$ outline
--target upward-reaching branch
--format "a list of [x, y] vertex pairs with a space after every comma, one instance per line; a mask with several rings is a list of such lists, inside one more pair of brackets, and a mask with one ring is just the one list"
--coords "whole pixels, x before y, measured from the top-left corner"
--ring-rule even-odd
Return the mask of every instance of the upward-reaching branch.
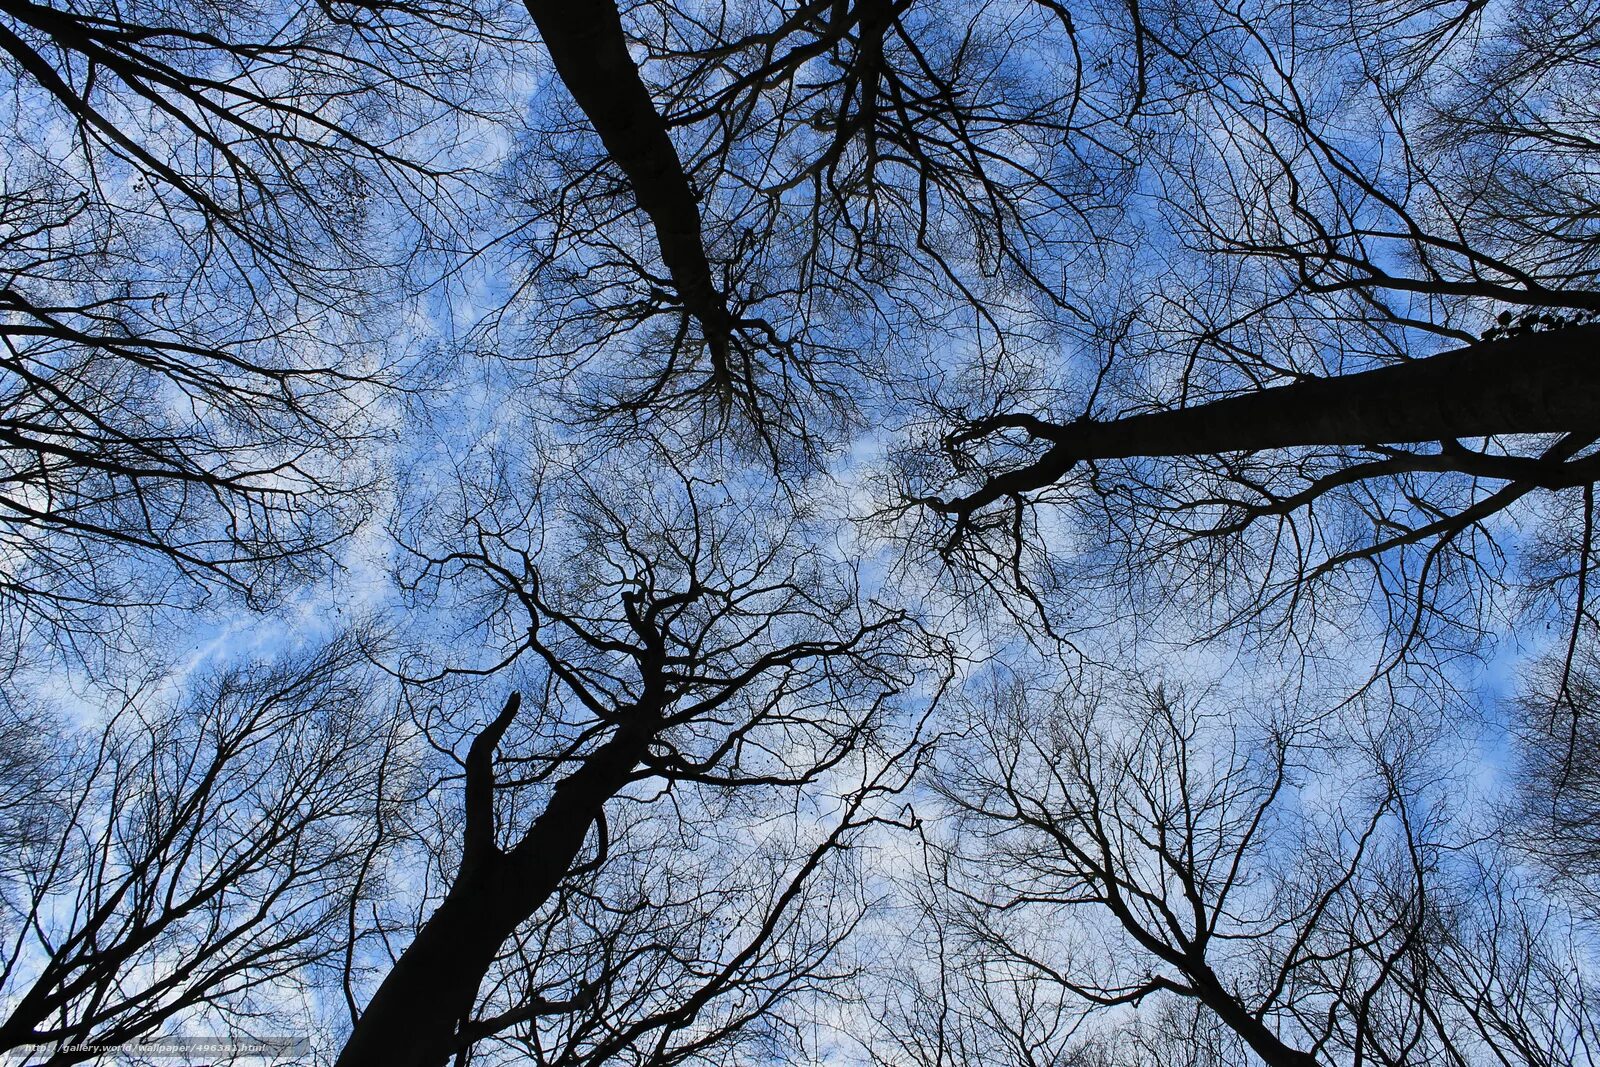
[[495, 719], [474, 738], [465, 762], [465, 819], [463, 866], [478, 864], [494, 850], [493, 763], [496, 749], [520, 708], [522, 694], [513, 692]]
[[[620, 961], [581, 947], [593, 937], [632, 937], [652, 915], [676, 904], [651, 901], [636, 913], [612, 899], [604, 907], [630, 913], [626, 928], [602, 935], [591, 929], [551, 961], [539, 944], [567, 937], [576, 898], [601, 894], [594, 888], [658, 848], [633, 819], [661, 796], [683, 811], [696, 787], [740, 791], [748, 802], [814, 786], [827, 775], [855, 771], [891, 726], [891, 705], [912, 682], [904, 666], [921, 646], [908, 613], [855, 606], [854, 574], [833, 571], [787, 527], [751, 530], [752, 509], [686, 479], [679, 494], [633, 482], [601, 491], [561, 516], [571, 540], [541, 537], [537, 557], [512, 534], [479, 534], [476, 547], [440, 556], [433, 567], [468, 566], [518, 618], [517, 647], [543, 682], [533, 723], [497, 758], [519, 704], [514, 696], [490, 725], [476, 732], [465, 760], [465, 841], [447, 891], [376, 987], [338, 1059], [339, 1067], [438, 1067], [498, 1033], [496, 1020], [537, 1032], [558, 988], [602, 989], [561, 998], [578, 1014], [669, 1036], [688, 1026], [704, 1005], [744, 986], [778, 981], [743, 957], [728, 964], [729, 976], [697, 1001], [673, 994], [674, 1011], [661, 1013], [653, 993], [635, 1004], [619, 972], [649, 968], [657, 947]], [[661, 851], [663, 879], [677, 878], [677, 861]], [[600, 1039], [580, 1034], [565, 1039], [582, 1048]], [[832, 841], [812, 867], [842, 848]], [[720, 948], [708, 960], [724, 967]]]

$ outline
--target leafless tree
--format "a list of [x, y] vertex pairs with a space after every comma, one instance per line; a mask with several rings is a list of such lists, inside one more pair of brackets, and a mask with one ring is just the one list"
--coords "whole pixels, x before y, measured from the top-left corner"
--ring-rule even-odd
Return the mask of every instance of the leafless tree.
[[1507, 527], [1549, 514], [1581, 528], [1552, 588], [1570, 626], [1580, 625], [1592, 561], [1597, 311], [1592, 216], [1592, 6], [1527, 4], [1501, 18], [1484, 5], [1296, 3], [1140, 8], [1161, 148], [1144, 161], [1160, 220], [1146, 240], [1156, 267], [1133, 284], [1137, 315], [1082, 347], [1083, 365], [1023, 404], [991, 390], [944, 398], [945, 427], [932, 440], [942, 468], [923, 457], [906, 471], [908, 494], [940, 518], [927, 532], [949, 554], [1005, 580], [1060, 565], [1033, 526], [1035, 505], [1079, 523], [1124, 553], [1123, 560], [1085, 560], [1081, 569], [1127, 589], [1159, 559], [1171, 598], [1197, 592], [1214, 634], [1257, 623], [1272, 630], [1380, 609], [1391, 662], [1436, 643], [1442, 658], [1479, 647], [1496, 599], [1537, 585], [1503, 541]]
[[[863, 1055], [890, 1064], [1589, 1064], [1597, 1031], [1576, 908], [1592, 907], [1593, 487], [1600, 469], [1593, 3], [1299, 0], [1161, 5], [1142, 0], [658, 0], [470, 7], [442, 2], [0, 4], [0, 144], [0, 630], [19, 649], [40, 625], [63, 661], [89, 660], [122, 609], [169, 610], [220, 584], [258, 608], [379, 511], [382, 466], [393, 461], [405, 648], [381, 683], [351, 641], [290, 663], [133, 693], [97, 732], [52, 722], [0, 688], [0, 901], [11, 918], [0, 1045], [122, 1040], [195, 1018], [243, 1032], [274, 1018], [281, 987], [344, 1001], [340, 1064], [745, 1062], [819, 1054], [817, 1034], [854, 1018]], [[1529, 672], [1513, 826], [1492, 827], [1452, 801], [1447, 735], [1395, 685], [1263, 712], [1122, 681], [1110, 654], [1006, 686], [949, 721], [941, 698], [958, 659], [914, 605], [928, 592], [988, 660], [1043, 640], [988, 611], [1009, 586], [1054, 637], [1132, 614], [1130, 629], [1159, 629], [1175, 605], [1203, 639], [1286, 637], [1291, 668], [1370, 638], [1392, 665], [1424, 660], [1435, 707], [1468, 687], [1457, 660], [1522, 622], [1554, 626], [1548, 670]], [[894, 568], [831, 505], [856, 489], [860, 453], [906, 436], [887, 513], [912, 551]], [[493, 388], [453, 391], [421, 369], [422, 336], [495, 306], [462, 340]], [[868, 849], [892, 840], [897, 861], [926, 845], [906, 910], [882, 909]]]
[[172, 603], [184, 587], [225, 585], [258, 605], [270, 602], [278, 575], [324, 566], [328, 548], [355, 525], [378, 467], [361, 447], [384, 427], [371, 413], [378, 387], [396, 384], [384, 326], [416, 275], [417, 251], [464, 225], [470, 168], [449, 150], [483, 113], [476, 86], [479, 16], [445, 3], [341, 8], [197, 3], [52, 5], [19, 0], [0, 8], [0, 105], [7, 113], [0, 184], [0, 539], [6, 556], [3, 623], [10, 641], [33, 619], [52, 641], [113, 630], [119, 608]]
[[[737, 1061], [751, 1045], [785, 1039], [790, 1003], [819, 995], [850, 969], [835, 957], [863, 905], [850, 888], [849, 849], [868, 825], [899, 818], [894, 798], [915, 770], [917, 665], [934, 670], [938, 646], [907, 612], [866, 601], [851, 567], [804, 540], [802, 521], [770, 494], [739, 498], [704, 475], [679, 472], [658, 456], [655, 464], [561, 474], [562, 491], [514, 524], [496, 522], [495, 500], [473, 491], [468, 540], [454, 551], [424, 556], [420, 587], [474, 588], [470, 602], [491, 608], [485, 658], [450, 664], [433, 682], [516, 669], [520, 687], [491, 720], [458, 743], [459, 835], [433, 844], [441, 887], [365, 1003], [338, 1061], [342, 1064], [440, 1064], [501, 1048], [552, 1063]], [[445, 722], [429, 722], [429, 734], [449, 737]]]
[[235, 1035], [305, 1034], [305, 1023], [283, 1009], [320, 974], [336, 975], [343, 959], [349, 911], [366, 890], [385, 808], [396, 804], [405, 783], [404, 750], [385, 728], [372, 699], [376, 680], [360, 643], [347, 636], [306, 654], [199, 678], [174, 695], [171, 679], [150, 679], [109, 707], [99, 727], [49, 722], [34, 708], [25, 719], [35, 744], [4, 764], [8, 815], [28, 803], [26, 833], [10, 834], [4, 869], [4, 954], [0, 961], [0, 1048], [44, 1048], [31, 1063], [69, 1064], [99, 1057], [80, 1046], [130, 1043], [178, 1022]]
[[1569, 926], [1494, 844], [1473, 840], [1439, 783], [1413, 719], [1393, 712], [1341, 743], [1325, 732], [1262, 721], [1252, 737], [1248, 717], [1204, 712], [1175, 693], [1148, 688], [1085, 707], [1042, 700], [1022, 684], [999, 684], [965, 748], [951, 758], [943, 790], [958, 816], [944, 844], [953, 898], [965, 900], [947, 919], [984, 963], [1016, 981], [1039, 983], [1087, 1010], [1184, 1000], [1199, 1003], [1266, 1064], [1477, 1063], [1579, 1064], [1593, 1062], [1596, 1018]]
[[527, 5], [565, 91], [551, 93], [546, 143], [526, 155], [531, 219], [542, 235], [528, 284], [537, 308], [560, 307], [536, 326], [541, 351], [567, 353], [574, 395], [611, 425], [655, 425], [703, 442], [708, 433], [741, 440], [781, 466], [809, 459], [865, 413], [862, 394], [897, 376], [900, 358], [918, 359], [929, 330], [977, 327], [995, 338], [1016, 339], [1018, 309], [1040, 306], [1047, 320], [1081, 314], [1060, 305], [1058, 271], [1094, 257], [1127, 183], [1127, 138], [1116, 122], [1135, 94], [1129, 78], [1109, 76], [1124, 28], [1052, 3], [985, 3], [974, 6], [863, 0], [859, 2], [708, 5]]

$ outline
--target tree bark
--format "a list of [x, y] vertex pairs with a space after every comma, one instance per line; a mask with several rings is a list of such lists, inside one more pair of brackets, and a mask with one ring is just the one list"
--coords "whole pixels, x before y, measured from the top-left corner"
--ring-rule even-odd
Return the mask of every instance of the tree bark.
[[976, 492], [952, 501], [927, 501], [936, 510], [965, 515], [996, 500], [1053, 484], [1080, 462], [1143, 456], [1170, 456], [1262, 451], [1284, 447], [1399, 444], [1510, 434], [1579, 431], [1600, 427], [1600, 325], [1587, 325], [1475, 344], [1425, 359], [1342, 376], [1306, 381], [1191, 407], [1106, 421], [1086, 420], [1059, 425], [1028, 416], [1001, 416], [976, 422], [956, 438], [972, 441], [1005, 428], [1019, 428], [1051, 445], [1036, 462], [990, 478]]
[[[630, 781], [655, 732], [658, 718], [636, 710], [611, 738], [557, 785], [546, 808], [516, 847], [504, 852], [489, 842], [474, 843], [474, 812], [468, 812], [468, 844], [461, 868], [446, 897], [393, 966], [359, 1019], [338, 1059], [336, 1067], [441, 1067], [459, 1050], [461, 1025], [469, 1021], [481, 982], [504, 942], [552, 896], [568, 872], [607, 802]], [[469, 758], [469, 808], [474, 788], [471, 763], [480, 748], [481, 736]], [[505, 730], [499, 720], [483, 735], [497, 738]]]
[[597, 132], [611, 159], [622, 169], [655, 230], [661, 255], [685, 308], [699, 321], [719, 371], [726, 372], [726, 348], [732, 324], [723, 294], [716, 287], [706, 252], [698, 203], [687, 174], [630, 53], [618, 9], [608, 0], [526, 0], [526, 5], [548, 49], [562, 81]]
[[1210, 967], [1202, 963], [1188, 973], [1197, 997], [1250, 1046], [1253, 1052], [1269, 1067], [1320, 1067], [1316, 1057], [1287, 1044], [1260, 1019], [1248, 1011], [1222, 984]]

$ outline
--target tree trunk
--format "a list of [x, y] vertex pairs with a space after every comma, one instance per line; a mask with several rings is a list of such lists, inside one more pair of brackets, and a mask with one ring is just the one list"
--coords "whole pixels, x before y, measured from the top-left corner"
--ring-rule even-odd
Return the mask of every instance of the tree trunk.
[[1315, 1057], [1285, 1043], [1264, 1023], [1250, 1012], [1227, 990], [1208, 966], [1202, 964], [1188, 975], [1200, 1000], [1249, 1045], [1253, 1052], [1269, 1067], [1320, 1067]]
[[1307, 381], [1185, 408], [1106, 421], [1088, 420], [1058, 425], [1024, 417], [981, 420], [961, 436], [970, 440], [1008, 426], [1020, 426], [1051, 446], [1035, 463], [991, 478], [970, 496], [931, 505], [947, 513], [967, 514], [998, 499], [1051, 485], [1080, 462], [1141, 456], [1199, 455], [1305, 446], [1400, 444], [1508, 434], [1578, 431], [1600, 427], [1600, 325], [1584, 325], [1473, 345], [1425, 359], [1343, 376]]
[[731, 322], [723, 296], [716, 287], [705, 250], [698, 203], [688, 177], [630, 53], [618, 10], [610, 0], [526, 0], [526, 5], [548, 49], [561, 80], [597, 132], [608, 153], [626, 175], [638, 203], [653, 223], [662, 257], [685, 308], [699, 321], [714, 354], [723, 352]]
[[486, 852], [470, 852], [445, 899], [396, 962], [363, 1012], [337, 1061], [337, 1067], [442, 1067], [459, 1048], [459, 1026], [469, 1019], [481, 983], [503, 943], [552, 896], [571, 867], [607, 801], [631, 780], [632, 774], [654, 733], [656, 719], [638, 714], [556, 786], [546, 809], [515, 848], [503, 852], [490, 843]]
[[[361, 1016], [337, 1061], [339, 1067], [362, 1065], [393, 1067], [437, 1067], [448, 1062], [455, 1052], [457, 1027], [472, 1011], [478, 988], [500, 947], [519, 922], [516, 909], [507, 906], [516, 888], [508, 884], [505, 870], [460, 873], [447, 896], [392, 967]], [[529, 910], [535, 909], [550, 893], [528, 887]]]

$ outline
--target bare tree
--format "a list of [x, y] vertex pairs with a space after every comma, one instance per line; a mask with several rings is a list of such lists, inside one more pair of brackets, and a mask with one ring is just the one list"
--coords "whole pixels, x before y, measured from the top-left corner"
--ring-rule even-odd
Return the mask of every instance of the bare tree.
[[259, 605], [270, 602], [279, 576], [324, 565], [330, 545], [356, 525], [378, 466], [363, 449], [383, 427], [370, 413], [380, 387], [395, 384], [385, 321], [416, 279], [427, 244], [465, 226], [471, 166], [452, 157], [453, 142], [480, 120], [478, 16], [448, 4], [350, 8], [193, 4], [51, 6], [20, 0], [0, 8], [0, 98], [6, 111], [0, 241], [0, 534], [8, 560], [2, 595], [7, 636], [37, 618], [55, 640], [114, 629], [118, 607], [171, 603], [185, 587], [223, 585]]
[[340, 1064], [441, 1064], [490, 1040], [552, 1063], [715, 1061], [784, 1030], [785, 1007], [838, 979], [831, 958], [856, 921], [845, 856], [863, 828], [895, 815], [893, 796], [907, 784], [917, 729], [905, 721], [918, 661], [938, 650], [908, 613], [863, 600], [852, 568], [804, 542], [801, 523], [772, 496], [738, 499], [702, 476], [610, 464], [591, 474], [563, 473], [563, 492], [519, 524], [496, 524], [494, 502], [472, 493], [471, 537], [457, 550], [427, 557], [419, 582], [478, 588], [472, 601], [493, 608], [487, 662], [452, 666], [440, 677], [500, 672], [515, 663], [523, 681], [492, 721], [461, 741], [459, 839], [435, 843], [444, 886], [363, 1007], [339, 1060]]
[[[394, 522], [410, 642], [388, 689], [342, 641], [299, 664], [220, 675], [183, 700], [137, 692], [91, 744], [66, 727], [28, 732], [22, 696], [0, 691], [0, 898], [12, 919], [0, 1044], [115, 1042], [198, 1017], [243, 1030], [273, 1017], [277, 989], [315, 987], [349, 1008], [340, 1064], [744, 1062], [809, 1054], [846, 1000], [865, 1054], [884, 1063], [1142, 1064], [1583, 1063], [1595, 1058], [1586, 969], [1561, 897], [1592, 899], [1588, 699], [1598, 415], [1593, 3], [1553, 0], [1498, 14], [1482, 3], [843, 0], [316, 4], [0, 2], [0, 92], [11, 122], [0, 178], [0, 628], [20, 648], [40, 623], [64, 659], [89, 659], [122, 608], [171, 609], [220, 584], [258, 608], [377, 512], [384, 435], [411, 478]], [[1019, 587], [1051, 636], [1130, 615], [1148, 631], [1177, 603], [1204, 637], [1286, 635], [1291, 669], [1365, 637], [1433, 672], [1323, 708], [1205, 710], [1151, 684], [1069, 701], [1044, 677], [972, 706], [929, 777], [927, 740], [955, 657], [913, 608], [922, 559], [943, 550], [945, 607], [996, 660], [1031, 640], [964, 582]], [[1515, 618], [1560, 623], [1550, 671], [1530, 683], [1517, 836], [1555, 877], [1541, 884], [1447, 795], [1444, 745], [1399, 691], [1466, 689], [1460, 664]], [[809, 481], [837, 463], [853, 493], [859, 454], [909, 433], [892, 512], [914, 552], [883, 569]], [[418, 285], [433, 272], [500, 310], [472, 332], [494, 388], [451, 392], [419, 367], [417, 338], [472, 314]], [[909, 929], [895, 930], [861, 857], [890, 831], [928, 843]], [[922, 968], [885, 977], [862, 946], [889, 944]], [[394, 690], [409, 721], [391, 732], [373, 707]], [[1066, 680], [1098, 683], [1087, 651]]]
[[[346, 637], [307, 654], [199, 678], [176, 697], [159, 677], [128, 692], [98, 727], [82, 731], [62, 722], [29, 760], [7, 760], [6, 796], [36, 791], [27, 834], [12, 843], [4, 867], [4, 955], [0, 962], [0, 1048], [45, 1048], [35, 1063], [65, 1064], [97, 1059], [85, 1046], [127, 1044], [178, 1021], [233, 1034], [305, 1033], [305, 1021], [284, 1016], [284, 997], [339, 969], [348, 919], [379, 845], [374, 829], [399, 798], [405, 775], [401, 750], [374, 711], [374, 676], [359, 641]], [[32, 709], [28, 727], [37, 734], [47, 723]]]
[[1045, 318], [1082, 315], [1059, 304], [1057, 273], [1063, 261], [1091, 260], [1127, 184], [1127, 139], [1116, 124], [1135, 92], [1126, 78], [1105, 75], [1123, 38], [1115, 22], [1083, 29], [1060, 5], [988, 3], [967, 10], [940, 4], [864, 0], [858, 3], [739, 4], [702, 12], [691, 5], [645, 4], [628, 7], [528, 4], [576, 114], [552, 95], [546, 141], [525, 158], [533, 224], [544, 234], [528, 285], [539, 307], [560, 306], [561, 315], [534, 324], [546, 352], [566, 353], [571, 392], [607, 425], [656, 425], [703, 444], [708, 435], [733, 437], [780, 465], [809, 464], [866, 411], [860, 402], [899, 374], [899, 359], [920, 359], [928, 330], [977, 327], [994, 338], [1038, 340], [1013, 324], [1033, 303], [1049, 309]]
[[1498, 19], [1481, 6], [1294, 3], [1141, 9], [1161, 149], [1142, 160], [1159, 218], [1146, 236], [1148, 271], [1133, 275], [1130, 317], [1080, 346], [1081, 360], [1050, 387], [1015, 396], [987, 387], [939, 398], [945, 424], [906, 473], [906, 492], [938, 518], [927, 532], [946, 553], [1014, 584], [1029, 571], [1072, 570], [1067, 585], [1091, 579], [1100, 563], [1051, 559], [1032, 513], [1071, 517], [1127, 554], [1097, 576], [1127, 589], [1156, 562], [1175, 578], [1164, 595], [1210, 604], [1210, 633], [1350, 616], [1381, 600], [1390, 664], [1433, 643], [1442, 659], [1480, 646], [1496, 600], [1541, 586], [1502, 541], [1508, 525], [1549, 516], [1581, 526], [1559, 582], [1543, 585], [1576, 626], [1591, 564], [1596, 286], [1589, 193], [1596, 157], [1584, 124], [1593, 82], [1588, 5], [1532, 5]]
[[1117, 706], [1044, 705], [1020, 685], [1001, 684], [983, 709], [983, 729], [951, 759], [943, 790], [959, 819], [947, 839], [957, 907], [950, 921], [965, 937], [968, 951], [1091, 1007], [1137, 1006], [1180, 998], [1201, 1004], [1265, 1063], [1588, 1063], [1595, 1052], [1593, 1007], [1561, 917], [1491, 844], [1473, 841], [1438, 789], [1415, 718], [1392, 713], [1342, 744], [1324, 731], [1263, 724], [1252, 738], [1246, 717], [1209, 715], [1161, 688], [1132, 692]]

